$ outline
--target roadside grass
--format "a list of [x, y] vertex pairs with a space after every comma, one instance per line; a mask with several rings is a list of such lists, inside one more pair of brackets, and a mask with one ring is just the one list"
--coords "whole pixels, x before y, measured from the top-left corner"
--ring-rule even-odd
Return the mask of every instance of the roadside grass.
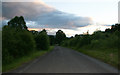
[[51, 49], [52, 51], [54, 47], [53, 46], [49, 46], [51, 47], [47, 50], [43, 50], [31, 52], [31, 53], [18, 59], [15, 59], [12, 63], [4, 65], [2, 65], [2, 72], [7, 72], [15, 69], [21, 66], [22, 64], [27, 63], [35, 59], [36, 58], [41, 56], [51, 51]]
[[[115, 48], [112, 49], [104, 48], [100, 48], [92, 49], [83, 47], [85, 48], [79, 48], [79, 49], [72, 47], [72, 48], [73, 49], [77, 51], [92, 57], [100, 60], [106, 63], [111, 65], [116, 68], [119, 68], [120, 69], [118, 66], [118, 49], [113, 49]], [[70, 48], [71, 48], [71, 47], [68, 47]]]

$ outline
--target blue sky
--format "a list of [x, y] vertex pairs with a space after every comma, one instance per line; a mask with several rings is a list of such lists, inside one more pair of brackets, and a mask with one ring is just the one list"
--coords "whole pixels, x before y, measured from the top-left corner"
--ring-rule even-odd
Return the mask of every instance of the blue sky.
[[118, 0], [65, 0], [67, 1], [63, 0], [44, 0], [45, 3], [61, 11], [77, 15], [78, 16], [82, 16], [91, 17], [94, 21], [95, 23], [106, 24], [112, 24], [117, 23], [118, 19], [118, 12], [117, 14], [118, 10], [118, 6], [117, 3], [118, 5]]
[[[30, 30], [37, 30], [39, 31], [43, 29], [43, 28], [47, 29], [49, 35], [54, 35], [57, 30], [59, 29], [63, 30], [66, 34], [68, 36], [73, 36], [76, 34], [81, 34], [87, 32], [88, 30], [91, 35], [95, 30], [100, 30], [104, 31], [106, 28], [110, 28], [109, 24], [110, 25], [117, 23], [118, 23], [118, 0], [28, 0], [5, 0], [3, 1], [8, 3], [3, 3], [2, 8], [3, 6], [3, 21], [8, 20], [14, 17], [15, 16], [24, 16], [28, 26]], [[31, 3], [28, 3], [29, 2]]]

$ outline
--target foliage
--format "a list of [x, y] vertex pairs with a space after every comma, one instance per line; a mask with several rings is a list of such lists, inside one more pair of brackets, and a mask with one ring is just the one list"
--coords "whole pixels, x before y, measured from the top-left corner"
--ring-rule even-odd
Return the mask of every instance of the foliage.
[[47, 34], [46, 30], [43, 30], [40, 32], [39, 33], [35, 38], [36, 44], [38, 49], [46, 50], [49, 49], [50, 43], [49, 38]]
[[56, 42], [57, 44], [61, 44], [62, 41], [66, 39], [66, 35], [65, 34], [62, 30], [58, 30], [56, 33], [56, 37], [54, 38], [56, 38]]
[[[66, 39], [62, 45], [66, 47], [74, 48], [74, 49], [89, 55], [95, 57], [104, 61], [108, 63], [114, 65], [112, 66], [116, 66], [118, 65], [118, 61], [116, 57], [118, 57], [118, 51], [119, 53], [118, 49], [120, 49], [120, 38], [119, 40], [120, 36], [120, 24], [114, 24], [116, 25], [112, 25], [111, 28], [112, 29], [107, 29], [104, 31], [96, 31], [91, 35], [75, 35], [75, 37], [73, 37], [67, 40]], [[111, 60], [111, 57], [115, 59], [116, 60]], [[120, 64], [120, 61], [119, 62]]]
[[103, 31], [95, 31], [92, 35], [86, 34], [88, 35], [74, 35], [76, 36], [72, 38], [65, 41], [63, 45], [65, 46], [69, 46], [73, 47], [71, 46], [78, 48], [85, 47], [83, 46], [88, 46], [88, 44], [90, 48], [117, 48], [118, 46], [120, 34], [120, 24], [114, 24], [116, 25], [112, 25], [111, 28], [110, 30], [109, 28], [109, 32], [107, 28], [105, 32]]
[[9, 63], [13, 61], [13, 59], [14, 59], [18, 58], [27, 54], [35, 49], [35, 42], [32, 34], [29, 32], [25, 30], [22, 30], [18, 32], [15, 31], [17, 30], [8, 26], [4, 26], [3, 29], [2, 34], [2, 38], [3, 44], [2, 45], [3, 49], [2, 53], [3, 51], [3, 64]]
[[18, 30], [23, 29], [27, 30], [28, 26], [27, 28], [26, 23], [24, 20], [23, 16], [17, 17], [19, 16], [16, 16], [8, 22], [8, 26], [14, 28]]
[[55, 36], [53, 35], [49, 35], [50, 43], [50, 45], [54, 45], [55, 43]]
[[3, 48], [2, 53], [2, 58], [3, 62], [2, 60], [3, 65], [9, 64], [13, 62], [13, 61], [29, 54], [30, 53], [35, 51], [36, 49], [37, 51], [36, 46], [39, 50], [40, 49], [46, 50], [49, 49], [50, 44], [49, 43], [49, 38], [47, 34], [46, 30], [40, 31], [42, 32], [32, 31], [28, 31], [27, 28], [24, 18], [21, 16], [19, 17], [17, 16], [15, 17], [8, 22], [8, 25], [3, 26], [2, 31], [2, 50]]

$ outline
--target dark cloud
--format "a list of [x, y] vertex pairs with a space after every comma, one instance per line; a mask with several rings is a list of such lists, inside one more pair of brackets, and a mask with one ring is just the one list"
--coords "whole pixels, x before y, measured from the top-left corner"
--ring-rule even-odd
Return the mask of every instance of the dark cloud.
[[73, 28], [86, 26], [92, 24], [92, 22], [91, 18], [87, 17], [78, 17], [72, 14], [65, 13], [57, 10], [49, 6], [42, 2], [38, 3], [32, 2], [3, 2], [2, 10], [3, 12], [3, 17], [6, 19], [10, 19], [14, 17], [15, 16], [24, 16], [28, 23], [28, 27], [33, 28], [45, 28], [43, 27], [48, 28]]
[[10, 19], [15, 16], [21, 16], [21, 15], [25, 17], [26, 19], [31, 20], [35, 19], [37, 16], [42, 15], [49, 12], [56, 10], [52, 8], [43, 3], [28, 2], [4, 2], [2, 3], [2, 7], [3, 15], [2, 13], [3, 17], [4, 17], [8, 19]]

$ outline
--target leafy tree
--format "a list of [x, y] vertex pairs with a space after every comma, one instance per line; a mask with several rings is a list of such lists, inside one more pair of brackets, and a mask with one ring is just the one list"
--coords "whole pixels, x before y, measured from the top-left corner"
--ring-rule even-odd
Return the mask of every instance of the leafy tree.
[[109, 28], [105, 30], [105, 32], [110, 33], [111, 33], [111, 29]]
[[62, 30], [58, 30], [56, 33], [56, 43], [59, 44], [64, 40], [66, 39], [66, 35], [65, 34]]
[[120, 33], [120, 24], [114, 24], [116, 25], [112, 25], [111, 28], [112, 29], [106, 29], [105, 32], [113, 33], [114, 32], [118, 30]]
[[45, 50], [49, 49], [50, 43], [49, 38], [45, 29], [40, 32], [39, 33], [35, 38], [38, 50], [39, 49]]
[[50, 45], [54, 45], [55, 43], [55, 36], [53, 35], [49, 35], [50, 43]]
[[27, 30], [26, 22], [25, 21], [23, 17], [24, 16], [17, 17], [19, 16], [16, 16], [8, 22], [8, 26], [11, 27], [12, 27], [18, 30], [20, 29], [24, 30], [22, 29]]
[[96, 31], [92, 34], [91, 38], [92, 36], [92, 39], [96, 40], [99, 39], [103, 39], [107, 37], [109, 37], [109, 35], [108, 34], [104, 34], [106, 33], [102, 31]]
[[34, 35], [38, 35], [38, 31], [33, 30], [29, 31]]
[[[19, 17], [17, 17], [13, 18], [12, 20], [10, 20], [8, 24], [10, 24], [5, 26], [2, 28], [2, 43], [3, 41], [2, 46], [3, 51], [2, 49], [3, 64], [8, 64], [13, 61], [13, 60], [22, 57], [20, 56], [24, 56], [35, 50], [35, 41], [33, 37], [32, 33], [31, 33], [25, 29], [26, 27], [22, 26], [25, 28], [18, 27], [24, 24], [26, 23], [23, 21], [25, 19], [21, 19], [24, 17], [20, 17], [21, 20], [19, 20]], [[22, 22], [19, 22], [20, 21]]]

